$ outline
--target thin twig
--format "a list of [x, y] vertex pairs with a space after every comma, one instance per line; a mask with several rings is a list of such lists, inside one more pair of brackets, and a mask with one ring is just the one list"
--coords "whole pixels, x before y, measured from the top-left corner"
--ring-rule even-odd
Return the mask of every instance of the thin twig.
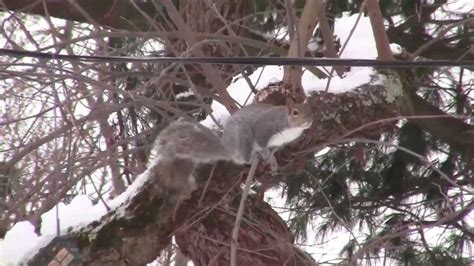
[[243, 215], [245, 205], [245, 201], [248, 195], [250, 188], [251, 181], [255, 173], [259, 160], [259, 155], [254, 152], [251, 159], [251, 166], [247, 176], [242, 194], [241, 199], [236, 217], [236, 218], [232, 233], [231, 248], [231, 266], [237, 266], [237, 254], [238, 236], [241, 222]]
[[431, 46], [442, 39], [450, 30], [458, 26], [468, 24], [474, 24], [474, 18], [469, 18], [457, 22], [450, 25], [444, 29], [440, 31], [438, 35], [437, 36], [426, 43], [420, 46], [415, 52], [410, 55], [410, 59], [412, 60], [420, 55]]
[[203, 199], [204, 197], [211, 180], [212, 180], [217, 163], [214, 163], [211, 170], [211, 173], [210, 173], [203, 190], [198, 203], [198, 207], [200, 207]]

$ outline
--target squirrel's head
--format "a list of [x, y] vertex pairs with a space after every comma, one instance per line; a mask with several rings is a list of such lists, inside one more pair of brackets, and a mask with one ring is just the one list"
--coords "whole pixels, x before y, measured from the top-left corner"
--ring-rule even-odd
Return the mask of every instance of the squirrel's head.
[[293, 127], [300, 127], [307, 128], [311, 126], [313, 119], [313, 115], [311, 107], [311, 106], [308, 100], [302, 103], [295, 103], [291, 100], [288, 100], [286, 104], [288, 114], [289, 124]]

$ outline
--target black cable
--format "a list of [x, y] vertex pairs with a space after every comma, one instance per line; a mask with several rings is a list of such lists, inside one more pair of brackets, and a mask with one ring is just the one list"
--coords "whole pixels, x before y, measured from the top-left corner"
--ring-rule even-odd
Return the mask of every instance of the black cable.
[[364, 67], [392, 67], [396, 68], [405, 67], [446, 67], [450, 66], [463, 67], [474, 67], [474, 60], [463, 60], [459, 61], [449, 60], [404, 61], [394, 60], [356, 59], [318, 58], [284, 57], [138, 57], [116, 56], [94, 56], [70, 55], [30, 51], [13, 50], [0, 48], [0, 55], [4, 55], [17, 58], [27, 57], [44, 59], [49, 60], [53, 58], [58, 60], [92, 62], [131, 62], [154, 63], [172, 63], [195, 64], [229, 64], [252, 65], [284, 65], [303, 66], [307, 65], [316, 66], [341, 66]]

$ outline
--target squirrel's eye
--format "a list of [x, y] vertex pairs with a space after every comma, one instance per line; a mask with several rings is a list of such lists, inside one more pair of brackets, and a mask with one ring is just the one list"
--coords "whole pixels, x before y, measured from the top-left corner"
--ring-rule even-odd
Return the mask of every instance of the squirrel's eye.
[[292, 111], [293, 116], [298, 116], [299, 114], [299, 110], [296, 109]]

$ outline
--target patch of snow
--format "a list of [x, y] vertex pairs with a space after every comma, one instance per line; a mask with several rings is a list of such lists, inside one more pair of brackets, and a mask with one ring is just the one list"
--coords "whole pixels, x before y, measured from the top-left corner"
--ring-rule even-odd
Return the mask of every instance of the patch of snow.
[[[350, 16], [345, 16], [336, 19], [335, 28], [335, 33], [340, 39], [342, 44], [349, 40], [347, 45], [341, 55], [341, 58], [373, 59], [377, 58], [377, 52], [369, 18], [362, 16], [356, 26], [350, 40], [349, 36], [357, 20], [358, 14]], [[353, 89], [360, 85], [370, 82], [371, 76], [375, 73], [371, 67], [352, 67], [350, 71], [341, 78], [337, 76], [333, 76], [330, 81], [329, 92], [336, 93], [342, 93]], [[283, 77], [283, 67], [279, 66], [265, 66], [257, 69], [248, 77], [252, 85], [258, 90], [276, 81], [281, 81]], [[254, 96], [250, 89], [249, 84], [240, 74], [228, 88], [227, 91], [234, 100], [241, 105], [246, 105], [252, 102]], [[308, 71], [305, 71], [302, 78], [302, 85], [306, 92], [318, 91], [325, 90], [329, 79], [320, 79]], [[211, 107], [214, 116], [222, 126], [230, 114], [222, 104], [214, 101]], [[209, 115], [201, 124], [211, 128], [216, 126], [212, 118]]]
[[175, 99], [177, 99], [189, 97], [194, 95], [195, 94], [191, 91], [193, 90], [190, 90], [176, 94]]
[[32, 224], [26, 221], [24, 221], [16, 224], [8, 231], [2, 243], [2, 247], [0, 257], [0, 264], [9, 266], [18, 265], [29, 251], [34, 249], [38, 243], [40, 238], [34, 232], [34, 228]]
[[[474, 11], [474, 2], [471, 0], [457, 0], [455, 1], [449, 1], [445, 4], [443, 6], [443, 10], [448, 11], [446, 12], [465, 13], [471, 13], [471, 15]], [[442, 15], [443, 15], [442, 19], [447, 19], [447, 13], [443, 11]]]
[[[34, 256], [39, 249], [47, 245], [54, 237], [54, 235], [49, 235], [37, 236], [31, 223], [27, 221], [23, 221], [14, 225], [7, 233], [2, 243], [0, 251], [0, 265], [11, 266], [23, 265], [29, 259]], [[42, 223], [42, 228], [51, 227], [45, 222]], [[55, 223], [52, 227], [57, 228]]]
[[158, 158], [154, 158], [156, 159], [150, 163], [146, 171], [139, 175], [137, 177], [131, 185], [121, 194], [107, 203], [111, 209], [115, 209], [119, 207], [124, 205], [127, 202], [135, 195], [139, 192], [140, 188], [148, 181], [150, 176], [151, 168], [154, 164], [153, 162], [157, 162]]
[[[58, 214], [61, 234], [65, 234], [70, 229], [75, 230], [87, 225], [94, 221], [100, 220], [102, 216], [107, 213], [105, 206], [100, 202], [94, 205], [86, 195], [78, 195], [68, 204], [60, 203], [55, 207], [41, 216], [42, 221], [41, 226], [41, 236], [37, 236], [34, 232], [34, 227], [27, 221], [16, 223], [7, 233], [4, 240], [1, 244], [0, 261], [0, 265], [19, 265], [36, 254], [38, 250], [48, 244], [56, 235], [57, 222], [56, 221], [56, 208], [58, 208]], [[149, 179], [149, 172], [148, 170], [138, 176], [134, 182], [120, 195], [105, 203], [113, 210], [125, 205], [128, 200], [136, 194], [143, 185]], [[120, 209], [117, 214], [120, 215]]]

